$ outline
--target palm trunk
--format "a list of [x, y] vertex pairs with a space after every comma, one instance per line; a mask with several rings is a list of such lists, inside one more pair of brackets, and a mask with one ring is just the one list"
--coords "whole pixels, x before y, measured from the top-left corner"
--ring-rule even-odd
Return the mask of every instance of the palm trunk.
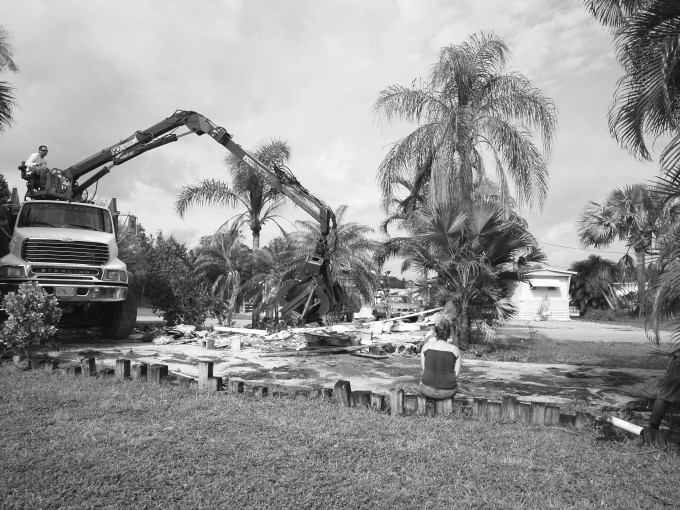
[[229, 300], [228, 305], [226, 321], [228, 327], [232, 327], [232, 319], [236, 303], [236, 296], [232, 291], [232, 295]]
[[638, 290], [637, 294], [638, 298], [639, 313], [639, 317], [643, 317], [644, 313], [643, 310], [645, 298], [646, 284], [646, 276], [645, 253], [645, 249], [635, 250], [636, 260], [636, 264], [637, 280]]
[[460, 337], [460, 343], [459, 347], [462, 349], [467, 349], [467, 348], [471, 342], [471, 333], [470, 322], [469, 317], [467, 312], [464, 308], [459, 315]]

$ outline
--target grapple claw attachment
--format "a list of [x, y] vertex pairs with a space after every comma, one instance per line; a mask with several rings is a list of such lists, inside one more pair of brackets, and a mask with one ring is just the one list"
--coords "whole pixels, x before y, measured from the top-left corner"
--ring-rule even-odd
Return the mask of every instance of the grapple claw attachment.
[[[331, 282], [327, 262], [317, 265], [315, 260], [311, 265], [309, 259], [303, 271], [303, 275], [295, 279], [284, 281], [278, 293], [279, 301], [282, 305], [281, 313], [284, 319], [291, 318], [302, 325], [308, 322], [316, 322], [321, 323], [324, 316], [334, 309], [338, 299], [336, 295], [336, 286]], [[310, 265], [319, 268], [316, 275], [309, 275]]]

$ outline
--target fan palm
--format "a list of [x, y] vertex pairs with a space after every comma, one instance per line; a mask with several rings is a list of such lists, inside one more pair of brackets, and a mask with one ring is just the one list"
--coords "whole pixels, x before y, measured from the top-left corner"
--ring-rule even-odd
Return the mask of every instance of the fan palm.
[[[260, 235], [263, 225], [270, 220], [278, 225], [276, 213], [284, 203], [284, 197], [253, 169], [237, 156], [231, 154], [224, 159], [231, 172], [233, 180], [231, 188], [227, 183], [217, 180], [204, 180], [194, 184], [183, 186], [175, 204], [177, 212], [181, 218], [191, 205], [220, 205], [246, 209], [226, 222], [232, 221], [239, 226], [247, 222], [252, 233], [253, 240], [252, 247], [258, 250], [260, 243]], [[282, 165], [290, 158], [291, 152], [287, 142], [280, 140], [272, 140], [257, 147], [253, 154], [267, 167], [275, 164]]]
[[606, 248], [617, 239], [625, 241], [627, 246], [634, 251], [636, 262], [636, 273], [638, 285], [638, 295], [641, 300], [646, 287], [646, 256], [650, 251], [655, 237], [667, 223], [674, 221], [678, 212], [675, 206], [664, 206], [658, 195], [649, 187], [643, 184], [634, 184], [613, 190], [602, 204], [591, 201], [586, 205], [578, 223], [578, 234], [583, 247]]
[[[503, 40], [494, 35], [472, 35], [463, 44], [444, 47], [427, 80], [418, 86], [407, 87], [394, 85], [382, 90], [374, 106], [375, 114], [387, 120], [399, 119], [417, 123], [417, 129], [394, 144], [380, 166], [378, 176], [382, 191], [382, 205], [387, 212], [395, 195], [395, 187], [405, 180], [411, 183], [413, 196], [422, 196], [424, 187], [430, 185], [426, 193], [438, 199], [472, 201], [476, 185], [489, 179], [486, 166], [490, 160], [495, 167], [495, 177], [502, 202], [507, 205], [510, 200], [510, 181], [514, 182], [516, 197], [519, 203], [530, 205], [535, 201], [542, 205], [548, 190], [548, 174], [546, 159], [550, 152], [557, 123], [555, 105], [523, 75], [516, 72], [505, 72], [509, 51]], [[541, 151], [533, 141], [537, 132], [543, 141]]]
[[430, 205], [412, 214], [409, 222], [411, 235], [407, 237], [396, 237], [385, 242], [377, 258], [380, 263], [397, 254], [404, 259], [402, 269], [413, 269], [425, 278], [432, 274], [436, 275], [431, 291], [452, 310], [451, 319], [455, 322], [456, 341], [465, 348], [471, 340], [471, 321], [501, 319], [511, 317], [515, 311], [509, 301], [503, 279], [521, 279], [531, 263], [544, 261], [545, 257], [519, 217], [510, 215], [497, 204], [487, 202], [472, 205], [467, 208], [450, 205], [435, 207]]
[[[13, 123], [13, 110], [16, 105], [13, 89], [8, 82], [0, 81], [0, 134]], [[7, 70], [14, 72], [19, 72], [19, 69], [12, 57], [14, 52], [11, 42], [11, 36], [4, 27], [0, 26], [0, 72]]]
[[587, 259], [575, 262], [570, 266], [570, 270], [577, 273], [571, 277], [569, 293], [572, 304], [577, 307], [582, 315], [592, 309], [603, 309], [614, 308], [613, 302], [615, 298], [614, 284], [618, 279], [619, 270], [617, 264], [609, 260], [604, 259], [597, 255], [590, 255]]

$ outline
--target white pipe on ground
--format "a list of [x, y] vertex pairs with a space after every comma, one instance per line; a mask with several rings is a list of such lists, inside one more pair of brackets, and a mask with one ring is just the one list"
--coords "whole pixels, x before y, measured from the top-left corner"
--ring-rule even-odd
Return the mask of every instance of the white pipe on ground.
[[633, 434], [640, 435], [643, 429], [643, 427], [634, 424], [618, 418], [611, 416], [605, 420], [620, 429], [624, 430]]

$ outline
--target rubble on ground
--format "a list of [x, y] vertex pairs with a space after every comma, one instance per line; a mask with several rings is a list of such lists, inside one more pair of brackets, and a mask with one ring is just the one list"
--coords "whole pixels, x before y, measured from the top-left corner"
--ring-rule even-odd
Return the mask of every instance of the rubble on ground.
[[228, 349], [234, 351], [245, 349], [254, 349], [260, 351], [262, 356], [272, 356], [328, 354], [349, 352], [367, 357], [380, 358], [396, 355], [412, 355], [417, 353], [425, 335], [432, 327], [436, 321], [436, 316], [419, 317], [417, 322], [406, 322], [396, 319], [365, 321], [358, 320], [351, 323], [336, 324], [322, 327], [314, 326], [288, 329], [270, 333], [265, 330], [246, 328], [216, 326], [211, 330], [198, 330], [194, 326], [182, 325], [159, 328], [145, 334], [152, 337], [151, 342], [157, 345], [173, 345], [182, 344], [202, 346], [209, 349]]

